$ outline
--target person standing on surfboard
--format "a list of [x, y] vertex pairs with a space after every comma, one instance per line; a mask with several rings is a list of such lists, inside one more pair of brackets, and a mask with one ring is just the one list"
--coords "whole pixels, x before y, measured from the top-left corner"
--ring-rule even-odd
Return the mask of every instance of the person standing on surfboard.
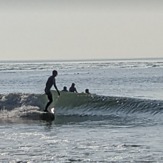
[[50, 90], [53, 85], [54, 85], [55, 88], [59, 96], [60, 96], [60, 93], [56, 85], [55, 77], [59, 74], [58, 73], [55, 69], [54, 71], [53, 69], [52, 76], [49, 77], [46, 83], [45, 92], [45, 93], [47, 96], [49, 101], [48, 102], [46, 105], [44, 112], [48, 112], [48, 110], [47, 110], [51, 103], [52, 103], [53, 99], [52, 94]]

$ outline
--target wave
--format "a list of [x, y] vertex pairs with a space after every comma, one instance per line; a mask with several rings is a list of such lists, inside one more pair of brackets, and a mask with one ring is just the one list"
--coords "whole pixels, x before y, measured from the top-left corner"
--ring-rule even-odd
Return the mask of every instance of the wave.
[[[82, 93], [77, 94], [68, 92], [61, 92], [61, 96], [57, 98], [57, 93], [54, 91], [52, 91], [54, 100], [50, 107], [56, 107], [56, 114], [61, 115], [67, 115], [90, 116], [100, 116], [119, 115], [140, 114], [159, 115], [163, 113], [163, 101], [161, 100], [151, 100], [132, 98], [124, 97], [120, 97], [102, 96], [93, 94], [89, 95]], [[26, 112], [30, 109], [27, 107], [33, 108], [37, 108], [35, 109], [42, 112], [47, 102], [47, 98], [46, 98], [45, 94], [27, 94], [15, 93], [11, 93], [9, 94], [0, 94], [0, 110], [13, 111], [14, 109], [21, 108], [27, 108]]]

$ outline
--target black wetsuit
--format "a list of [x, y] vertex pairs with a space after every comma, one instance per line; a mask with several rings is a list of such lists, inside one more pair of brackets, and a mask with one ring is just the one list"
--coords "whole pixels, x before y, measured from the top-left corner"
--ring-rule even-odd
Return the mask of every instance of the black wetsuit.
[[54, 76], [50, 76], [47, 81], [46, 84], [45, 93], [47, 96], [49, 101], [46, 106], [44, 111], [47, 112], [48, 107], [49, 107], [53, 100], [51, 91], [50, 90], [53, 84], [54, 84], [54, 87], [56, 87], [55, 81], [55, 77]]
[[69, 92], [77, 92], [76, 88], [71, 86], [69, 89]]

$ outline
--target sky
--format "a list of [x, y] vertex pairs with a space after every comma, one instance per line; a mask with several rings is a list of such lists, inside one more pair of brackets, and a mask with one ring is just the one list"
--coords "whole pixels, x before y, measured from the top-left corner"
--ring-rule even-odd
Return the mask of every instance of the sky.
[[163, 0], [0, 0], [0, 60], [55, 60], [88, 59], [113, 59], [136, 58], [159, 58], [163, 57]]

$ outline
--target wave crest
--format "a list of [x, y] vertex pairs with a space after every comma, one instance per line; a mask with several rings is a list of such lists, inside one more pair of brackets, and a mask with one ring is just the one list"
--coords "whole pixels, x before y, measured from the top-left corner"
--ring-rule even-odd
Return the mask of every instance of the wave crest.
[[[82, 93], [77, 94], [73, 93], [65, 92], [61, 92], [61, 96], [57, 98], [57, 94], [54, 90], [53, 93], [53, 98], [54, 100], [50, 107], [56, 107], [56, 113], [60, 115], [80, 115], [80, 116], [84, 115], [101, 116], [105, 116], [113, 114], [115, 115], [126, 114], [139, 114], [147, 113], [152, 115], [161, 114], [163, 113], [163, 101], [159, 100], [148, 100], [132, 98], [124, 97], [118, 97], [104, 96], [94, 95], [96, 94], [89, 95]], [[37, 94], [29, 94], [11, 93], [13, 94], [2, 95], [1, 93], [0, 98], [0, 110], [5, 110], [10, 111], [16, 108], [21, 108], [19, 107], [25, 106], [38, 107], [38, 111], [43, 110], [47, 102], [47, 99], [45, 95]]]

